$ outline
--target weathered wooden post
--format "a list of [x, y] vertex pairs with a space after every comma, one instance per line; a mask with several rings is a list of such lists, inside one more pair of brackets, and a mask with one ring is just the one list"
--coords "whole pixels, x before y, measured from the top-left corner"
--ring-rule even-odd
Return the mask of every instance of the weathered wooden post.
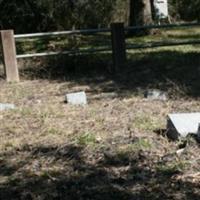
[[0, 36], [1, 41], [3, 58], [5, 74], [6, 74], [6, 78], [8, 82], [18, 82], [19, 80], [19, 75], [17, 63], [16, 52], [15, 42], [14, 35], [14, 31], [12, 30], [2, 30], [4, 31], [0, 31], [1, 38]]
[[126, 62], [126, 50], [125, 37], [124, 24], [122, 23], [112, 23], [111, 25], [112, 43], [113, 62], [114, 66], [114, 71], [117, 72], [121, 69], [120, 68], [124, 66]]

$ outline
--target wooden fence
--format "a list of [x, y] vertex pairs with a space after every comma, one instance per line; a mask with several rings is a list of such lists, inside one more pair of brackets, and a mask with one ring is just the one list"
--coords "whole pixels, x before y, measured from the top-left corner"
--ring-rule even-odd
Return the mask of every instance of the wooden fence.
[[[181, 42], [175, 42], [159, 44], [146, 45], [140, 46], [142, 45], [126, 45], [125, 39], [125, 32], [127, 31], [157, 29], [170, 28], [187, 27], [191, 27], [200, 26], [200, 24], [195, 23], [185, 24], [177, 24], [161, 25], [163, 26], [157, 25], [146, 26], [128, 27], [125, 28], [123, 23], [112, 23], [111, 28], [103, 29], [98, 29], [76, 30], [68, 31], [52, 32], [44, 33], [22, 34], [14, 35], [14, 30], [4, 30], [0, 31], [0, 40], [2, 48], [3, 60], [6, 77], [8, 82], [17, 82], [20, 80], [19, 75], [17, 63], [17, 58], [23, 58], [36, 57], [58, 55], [63, 54], [86, 53], [112, 51], [113, 58], [114, 70], [116, 73], [126, 62], [126, 49], [150, 48], [154, 47], [165, 46], [195, 44], [199, 44], [199, 41]], [[86, 34], [106, 33], [107, 32], [111, 32], [112, 44], [112, 49], [108, 48], [91, 49], [76, 51], [47, 52], [41, 53], [27, 54], [17, 55], [16, 52], [15, 40], [24, 38], [45, 37], [63, 35]]]

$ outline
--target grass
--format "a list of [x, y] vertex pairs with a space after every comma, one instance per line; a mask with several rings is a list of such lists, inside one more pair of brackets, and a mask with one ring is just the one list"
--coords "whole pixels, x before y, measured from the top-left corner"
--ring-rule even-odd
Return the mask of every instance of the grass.
[[76, 137], [75, 142], [76, 144], [81, 145], [87, 146], [88, 145], [94, 145], [96, 143], [96, 139], [95, 135], [89, 132], [85, 132], [87, 133], [82, 133], [80, 136]]
[[17, 50], [18, 54], [38, 52], [53, 51], [54, 51], [75, 50], [80, 48], [81, 49], [85, 49], [103, 47], [111, 47], [111, 42], [110, 35], [106, 34], [95, 34], [97, 35], [87, 36], [82, 36], [78, 35], [72, 36], [65, 36], [55, 37], [30, 39], [20, 40], [22, 39], [17, 40]]
[[187, 168], [189, 164], [188, 162], [181, 160], [177, 160], [175, 161], [174, 161], [168, 164], [163, 165], [163, 164], [157, 166], [157, 169], [160, 173], [168, 175], [172, 174], [176, 174], [177, 172], [180, 173], [182, 172], [182, 174], [184, 170], [187, 169]]
[[[106, 199], [116, 198], [125, 199], [132, 197], [157, 199], [163, 196], [163, 188], [167, 191], [174, 191], [164, 195], [166, 199], [170, 197], [176, 198], [180, 191], [189, 199], [196, 197], [194, 193], [190, 194], [191, 188], [199, 182], [191, 179], [188, 183], [181, 179], [181, 174], [185, 175], [198, 172], [198, 164], [189, 164], [194, 158], [198, 158], [199, 147], [195, 142], [191, 142], [179, 160], [174, 155], [166, 162], [165, 157], [176, 152], [180, 142], [169, 142], [167, 138], [153, 131], [165, 128], [166, 116], [169, 112], [182, 111], [192, 111], [200, 109], [199, 99], [187, 98], [182, 97], [177, 100], [171, 99], [166, 102], [158, 101], [146, 101], [141, 95], [128, 95], [123, 97], [92, 99], [97, 94], [92, 92], [90, 86], [86, 92], [91, 103], [85, 107], [75, 107], [63, 103], [65, 93], [79, 89], [85, 88], [85, 85], [69, 82], [61, 82], [42, 80], [34, 81], [24, 81], [13, 85], [2, 82], [1, 97], [1, 102], [13, 102], [17, 106], [16, 110], [1, 112], [1, 121], [0, 126], [1, 134], [0, 147], [1, 151], [0, 158], [0, 195], [5, 199], [14, 199], [16, 194], [20, 197], [24, 195], [21, 191], [25, 191], [25, 195], [30, 195], [37, 199], [43, 196], [53, 199], [57, 196], [79, 199], [88, 196], [88, 198], [99, 199], [99, 191]], [[172, 180], [176, 184], [180, 184], [180, 188], [171, 187]], [[143, 191], [143, 187], [148, 187], [151, 192]], [[17, 98], [12, 93], [14, 87]], [[179, 178], [176, 183], [176, 174]], [[155, 185], [161, 185], [160, 189]], [[116, 184], [119, 189], [115, 188]]]
[[162, 127], [161, 123], [164, 124], [161, 121], [156, 118], [149, 116], [143, 113], [141, 115], [141, 113], [137, 115], [133, 121], [133, 126], [140, 131], [152, 131], [158, 129], [161, 125]]
[[133, 38], [131, 37], [127, 39], [127, 43], [137, 44], [141, 44], [153, 42], [153, 43], [160, 42], [165, 42], [170, 41], [168, 42], [179, 41], [186, 41], [195, 40], [196, 38], [197, 42], [200, 35], [200, 29], [198, 28], [181, 28], [179, 29], [162, 29], [157, 33], [156, 33], [153, 35], [151, 35], [143, 37], [137, 37]]
[[[111, 54], [85, 56], [43, 60], [34, 59], [20, 64], [28, 67], [19, 69], [23, 79], [20, 83], [8, 84], [4, 80], [0, 80], [0, 102], [13, 103], [17, 106], [15, 110], [0, 112], [0, 199], [77, 199], [92, 199], [96, 200], [105, 199], [154, 199], [199, 199], [199, 177], [194, 175], [199, 172], [199, 146], [194, 139], [190, 137], [184, 152], [179, 156], [175, 153], [180, 147], [180, 141], [170, 142], [162, 131], [166, 126], [166, 116], [173, 112], [195, 112], [200, 110], [199, 95], [199, 47], [191, 45], [186, 47], [169, 47], [154, 49], [128, 51], [128, 66], [122, 70], [120, 75], [116, 77], [108, 73], [111, 59]], [[82, 90], [86, 92], [89, 104], [85, 107], [73, 106], [64, 103], [64, 97], [66, 93]], [[151, 101], [144, 98], [144, 91], [149, 89], [160, 89], [167, 93], [170, 98], [166, 101]], [[175, 31], [164, 32], [170, 37], [180, 35], [194, 34], [190, 31]], [[137, 40], [144, 42], [151, 39], [157, 40], [160, 36], [156, 35], [145, 38], [129, 38], [130, 42]], [[42, 49], [43, 42], [37, 41], [38, 52]], [[70, 71], [65, 66], [79, 68], [74, 71]], [[61, 43], [62, 39], [55, 41]]]
[[129, 154], [133, 152], [146, 151], [151, 151], [154, 147], [152, 142], [147, 138], [137, 138], [132, 144], [128, 144], [120, 146], [118, 150], [118, 153], [124, 155]]

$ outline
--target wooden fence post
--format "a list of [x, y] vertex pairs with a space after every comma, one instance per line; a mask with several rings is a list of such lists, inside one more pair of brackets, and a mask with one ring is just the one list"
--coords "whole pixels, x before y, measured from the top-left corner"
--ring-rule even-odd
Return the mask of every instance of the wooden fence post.
[[116, 72], [120, 70], [120, 68], [124, 66], [126, 62], [126, 50], [125, 37], [124, 24], [122, 23], [112, 23], [111, 25], [112, 43], [113, 62], [114, 66], [114, 71]]
[[18, 82], [19, 80], [19, 75], [17, 63], [16, 52], [15, 42], [14, 35], [14, 31], [12, 30], [2, 30], [4, 31], [0, 31], [2, 48], [3, 59], [5, 72], [7, 81], [10, 82]]

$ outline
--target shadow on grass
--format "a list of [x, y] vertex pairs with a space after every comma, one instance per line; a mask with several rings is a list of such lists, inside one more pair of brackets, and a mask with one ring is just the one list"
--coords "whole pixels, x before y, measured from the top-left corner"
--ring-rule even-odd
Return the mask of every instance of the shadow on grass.
[[[24, 65], [29, 67], [25, 67], [20, 71], [22, 76], [29, 79], [46, 79], [62, 81], [71, 81], [72, 84], [87, 85], [91, 87], [95, 91], [105, 92], [112, 91], [116, 92], [120, 95], [124, 95], [136, 93], [151, 88], [160, 89], [168, 92], [170, 96], [184, 96], [199, 97], [200, 93], [199, 74], [200, 76], [200, 54], [197, 52], [193, 52], [185, 53], [171, 50], [160, 50], [162, 51], [129, 53], [128, 56], [128, 64], [120, 71], [118, 75], [111, 73], [113, 67], [112, 64], [112, 53], [72, 56], [49, 57], [44, 59], [36, 59], [28, 60]], [[108, 81], [110, 85], [107, 85]]]
[[[34, 147], [28, 146], [6, 154], [1, 154], [0, 169], [0, 199], [8, 200], [35, 199], [61, 199], [78, 200], [85, 199], [98, 200], [103, 199], [107, 200], [116, 199], [122, 200], [133, 199], [151, 199], [156, 200], [161, 199], [186, 199], [191, 200], [200, 198], [199, 193], [194, 191], [197, 187], [195, 183], [178, 180], [172, 178], [180, 173], [175, 169], [165, 169], [159, 170], [154, 166], [156, 159], [149, 154], [141, 151], [124, 154], [124, 159], [115, 152], [108, 156], [105, 152], [92, 152], [88, 153], [86, 149], [82, 146], [66, 145], [61, 148], [54, 146], [44, 146]], [[128, 159], [128, 163], [123, 161]]]

